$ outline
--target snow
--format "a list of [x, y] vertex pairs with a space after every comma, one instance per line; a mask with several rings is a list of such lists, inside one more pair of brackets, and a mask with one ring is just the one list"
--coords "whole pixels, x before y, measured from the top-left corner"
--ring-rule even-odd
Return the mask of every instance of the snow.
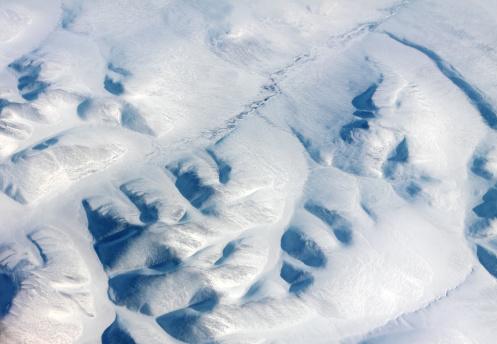
[[0, 1], [0, 207], [0, 342], [12, 343], [424, 343], [494, 343], [496, 338], [497, 214], [497, 87], [491, 73], [497, 68], [496, 5], [489, 1], [401, 0], [350, 1], [342, 0], [202, 0], [102, 1], [98, 0]]

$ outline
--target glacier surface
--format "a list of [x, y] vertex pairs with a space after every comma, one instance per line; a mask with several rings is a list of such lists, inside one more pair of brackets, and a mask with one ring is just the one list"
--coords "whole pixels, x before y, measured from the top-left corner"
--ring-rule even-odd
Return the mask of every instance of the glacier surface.
[[497, 2], [485, 0], [142, 0], [1, 0], [0, 5], [0, 335], [0, 344], [322, 343], [435, 343], [494, 344], [497, 337]]

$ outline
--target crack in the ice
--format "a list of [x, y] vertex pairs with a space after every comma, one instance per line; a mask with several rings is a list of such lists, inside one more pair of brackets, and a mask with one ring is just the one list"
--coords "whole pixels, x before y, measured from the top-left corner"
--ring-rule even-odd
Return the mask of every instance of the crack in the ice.
[[387, 12], [387, 15], [377, 20], [363, 23], [344, 33], [340, 35], [331, 37], [328, 44], [329, 47], [334, 47], [340, 44], [347, 43], [352, 40], [375, 31], [381, 25], [395, 16], [403, 9], [409, 5], [414, 0], [401, 0], [400, 2], [390, 7], [383, 9], [383, 11]]
[[[403, 9], [415, 0], [401, 0], [393, 6], [383, 9], [387, 14], [375, 21], [363, 23], [340, 35], [330, 37], [323, 46], [316, 46], [311, 48], [309, 52], [295, 56], [292, 62], [270, 73], [267, 82], [261, 88], [261, 96], [254, 100], [243, 106], [243, 110], [224, 122], [222, 126], [201, 132], [200, 136], [194, 137], [184, 137], [174, 142], [164, 145], [158, 144], [148, 156], [149, 158], [154, 157], [161, 156], [165, 148], [191, 145], [196, 140], [211, 142], [215, 142], [220, 140], [236, 129], [239, 123], [252, 115], [258, 115], [270, 125], [276, 126], [268, 117], [261, 114], [260, 110], [266, 106], [269, 101], [284, 93], [280, 86], [281, 81], [293, 70], [312, 61], [316, 60], [319, 55], [318, 50], [322, 49], [329, 50], [335, 47], [349, 43], [355, 38], [374, 31], [382, 24], [396, 15]], [[288, 131], [285, 127], [280, 130]]]
[[206, 137], [210, 140], [216, 140], [216, 141], [225, 136], [234, 129], [235, 129], [239, 122], [251, 115], [256, 114], [273, 98], [282, 93], [279, 83], [282, 81], [291, 70], [309, 62], [315, 58], [310, 53], [306, 53], [296, 56], [293, 61], [293, 62], [281, 68], [270, 74], [268, 81], [262, 88], [261, 97], [245, 105], [241, 112], [226, 121], [224, 126], [204, 132], [203, 131], [202, 136]]

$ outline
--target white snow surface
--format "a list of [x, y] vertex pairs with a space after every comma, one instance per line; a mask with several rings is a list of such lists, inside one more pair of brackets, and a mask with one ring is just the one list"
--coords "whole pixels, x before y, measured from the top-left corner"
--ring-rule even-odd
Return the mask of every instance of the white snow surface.
[[497, 3], [491, 0], [399, 0], [0, 0], [0, 343], [13, 344], [312, 343], [472, 343], [497, 343]]

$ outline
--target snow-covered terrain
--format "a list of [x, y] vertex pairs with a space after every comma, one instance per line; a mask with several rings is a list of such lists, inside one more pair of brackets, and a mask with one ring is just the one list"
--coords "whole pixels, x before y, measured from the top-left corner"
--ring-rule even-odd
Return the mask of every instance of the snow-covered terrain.
[[492, 0], [22, 0], [0, 0], [0, 343], [10, 344], [315, 343], [475, 343], [497, 343], [497, 1]]

